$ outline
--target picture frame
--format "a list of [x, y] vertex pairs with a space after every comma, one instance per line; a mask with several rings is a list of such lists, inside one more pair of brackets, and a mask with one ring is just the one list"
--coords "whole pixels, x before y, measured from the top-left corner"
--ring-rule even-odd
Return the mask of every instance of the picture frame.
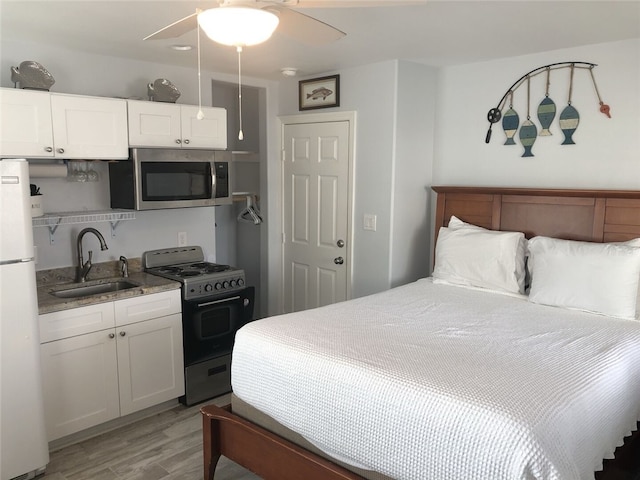
[[299, 110], [306, 110], [335, 107], [340, 106], [340, 95], [339, 74], [299, 81]]

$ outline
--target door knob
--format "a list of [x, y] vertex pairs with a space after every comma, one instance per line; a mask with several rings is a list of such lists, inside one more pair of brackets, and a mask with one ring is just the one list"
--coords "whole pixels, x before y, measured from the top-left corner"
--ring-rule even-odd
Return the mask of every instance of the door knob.
[[120, 331], [119, 334], [122, 338], [123, 337], [126, 335], [126, 332], [124, 331]]
[[343, 257], [339, 256], [334, 259], [334, 263], [338, 265], [340, 265], [344, 263], [344, 261]]
[[107, 336], [111, 339], [115, 338], [115, 334], [113, 333], [111, 333]]
[[47, 147], [46, 146], [45, 151], [49, 153], [53, 151], [53, 148], [51, 147]]
[[64, 153], [64, 149], [63, 148], [59, 148], [58, 147], [57, 152], [61, 154]]
[[184, 144], [189, 144], [190, 142], [190, 140], [189, 139], [185, 139], [184, 142]]
[[345, 244], [344, 240], [340, 239], [339, 238], [336, 243], [339, 248], [343, 248]]

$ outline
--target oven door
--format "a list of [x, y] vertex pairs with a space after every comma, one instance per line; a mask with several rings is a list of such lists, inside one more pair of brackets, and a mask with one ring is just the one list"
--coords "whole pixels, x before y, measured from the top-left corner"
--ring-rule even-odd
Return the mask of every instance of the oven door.
[[185, 366], [191, 365], [212, 358], [231, 353], [236, 331], [252, 319], [254, 298], [254, 287], [248, 287], [243, 290], [218, 297], [183, 302], [183, 337]]

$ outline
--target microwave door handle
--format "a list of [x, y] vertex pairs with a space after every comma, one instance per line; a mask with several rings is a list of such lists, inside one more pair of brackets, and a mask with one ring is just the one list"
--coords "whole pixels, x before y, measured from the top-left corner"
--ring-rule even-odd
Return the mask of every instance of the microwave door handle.
[[216, 174], [215, 165], [212, 161], [211, 166], [211, 173], [212, 171], [211, 177], [212, 199], [216, 199]]

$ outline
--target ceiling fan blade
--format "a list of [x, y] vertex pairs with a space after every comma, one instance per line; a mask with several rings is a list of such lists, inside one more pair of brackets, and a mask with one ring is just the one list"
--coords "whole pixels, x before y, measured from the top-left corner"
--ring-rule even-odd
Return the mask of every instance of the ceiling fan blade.
[[288, 8], [276, 8], [280, 21], [276, 32], [282, 33], [304, 43], [312, 45], [320, 45], [329, 43], [338, 40], [347, 34], [332, 26], [314, 18]]
[[197, 12], [196, 12], [173, 23], [163, 28], [144, 38], [143, 40], [155, 40], [176, 38], [188, 32], [197, 28]]

